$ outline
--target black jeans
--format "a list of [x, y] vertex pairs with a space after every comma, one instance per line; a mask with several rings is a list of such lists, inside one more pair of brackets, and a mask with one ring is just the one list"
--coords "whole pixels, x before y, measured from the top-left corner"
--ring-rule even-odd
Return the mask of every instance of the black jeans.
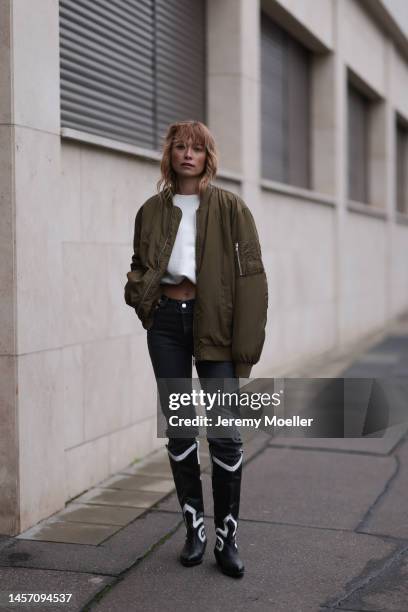
[[[195, 299], [185, 300], [175, 300], [163, 294], [155, 310], [153, 325], [147, 332], [147, 338], [148, 348], [156, 379], [162, 378], [169, 379], [192, 379], [192, 357], [194, 353], [193, 334], [193, 318]], [[234, 365], [232, 361], [196, 361], [196, 367], [201, 387], [206, 392], [215, 392], [215, 385], [222, 391], [219, 384], [222, 379], [236, 379], [237, 389], [239, 380], [235, 378]], [[213, 437], [207, 430], [207, 436], [210, 452], [217, 457], [232, 466], [242, 454], [242, 440], [238, 428], [231, 426], [231, 436], [225, 437]], [[191, 436], [185, 438], [172, 437], [168, 427], [167, 434], [169, 439], [168, 450], [177, 455], [183, 452], [195, 442], [195, 437], [199, 433], [192, 428]], [[170, 380], [171, 390], [191, 392], [191, 387], [180, 390], [181, 381]], [[165, 400], [160, 403], [167, 420], [169, 414], [164, 407], [169, 403]]]

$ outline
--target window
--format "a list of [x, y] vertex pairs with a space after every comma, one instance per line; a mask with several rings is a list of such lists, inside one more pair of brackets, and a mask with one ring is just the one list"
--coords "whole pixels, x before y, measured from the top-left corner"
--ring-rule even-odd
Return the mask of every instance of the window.
[[166, 127], [172, 121], [187, 119], [205, 120], [205, 0], [71, 0], [60, 0], [61, 125], [150, 149], [158, 149]]
[[403, 213], [408, 214], [408, 129], [407, 124], [397, 117], [396, 124], [396, 197], [397, 211]]
[[368, 134], [370, 100], [350, 83], [348, 83], [348, 195], [349, 199], [364, 203], [369, 203], [369, 180], [368, 171], [369, 151]]
[[306, 188], [310, 188], [310, 75], [311, 53], [279, 26], [269, 16], [261, 12], [261, 77], [262, 81], [261, 94], [262, 148], [262, 177]]

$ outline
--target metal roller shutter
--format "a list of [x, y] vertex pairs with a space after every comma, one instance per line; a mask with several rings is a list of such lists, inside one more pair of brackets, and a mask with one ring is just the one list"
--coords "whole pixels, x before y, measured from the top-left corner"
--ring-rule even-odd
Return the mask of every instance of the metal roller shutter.
[[262, 177], [268, 179], [308, 188], [310, 183], [310, 52], [293, 38], [267, 15], [262, 12], [261, 23], [261, 74], [262, 78], [261, 97], [262, 139]]
[[368, 203], [369, 199], [368, 184], [368, 100], [354, 87], [349, 82], [348, 87], [348, 187], [350, 199], [364, 203]]
[[164, 130], [169, 122], [187, 118], [195, 118], [205, 121], [205, 0], [84, 0], [60, 0], [61, 125], [150, 149], [157, 149]]
[[288, 161], [287, 138], [287, 107], [285, 101], [285, 92], [287, 88], [287, 56], [285, 48], [285, 37], [283, 31], [267, 17], [263, 15], [261, 23], [261, 71], [262, 79], [261, 96], [262, 138], [262, 177], [286, 183]]
[[396, 127], [397, 128], [396, 135], [396, 185], [397, 207], [398, 212], [408, 213], [408, 130], [401, 124], [398, 121]]
[[154, 39], [153, 0], [60, 0], [61, 124], [65, 126], [149, 148], [153, 148], [153, 45]]
[[189, 119], [205, 121], [206, 113], [206, 89], [205, 76], [206, 72], [205, 57], [205, 0], [155, 0], [156, 45], [157, 105], [156, 142], [160, 147], [167, 125], [172, 122]]
[[288, 157], [290, 161], [288, 169], [288, 184], [306, 188], [310, 187], [310, 118], [310, 52], [295, 40], [289, 37], [288, 42], [288, 107], [289, 111], [288, 132]]

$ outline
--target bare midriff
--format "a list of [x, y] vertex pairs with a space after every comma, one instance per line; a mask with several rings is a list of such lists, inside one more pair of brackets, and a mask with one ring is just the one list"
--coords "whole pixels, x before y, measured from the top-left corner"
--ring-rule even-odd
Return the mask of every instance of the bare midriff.
[[190, 281], [187, 277], [184, 277], [183, 281], [177, 285], [171, 284], [161, 283], [160, 286], [162, 293], [173, 299], [180, 300], [187, 300], [195, 298], [196, 292], [196, 285]]

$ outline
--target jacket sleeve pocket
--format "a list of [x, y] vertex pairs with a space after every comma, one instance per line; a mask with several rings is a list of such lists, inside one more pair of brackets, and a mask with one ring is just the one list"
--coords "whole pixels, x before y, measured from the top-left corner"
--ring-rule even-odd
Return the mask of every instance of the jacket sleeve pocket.
[[235, 254], [235, 286], [233, 318], [232, 357], [235, 364], [235, 371], [237, 376], [249, 377], [252, 365], [259, 361], [265, 340], [265, 330], [267, 319], [268, 297], [268, 288], [267, 279], [263, 263], [259, 238], [254, 219], [250, 210], [242, 200], [238, 200], [237, 206], [234, 212], [232, 223], [232, 235]]
[[250, 240], [235, 241], [235, 250], [239, 276], [245, 276], [259, 273], [264, 271], [264, 269], [259, 242], [255, 239]]

